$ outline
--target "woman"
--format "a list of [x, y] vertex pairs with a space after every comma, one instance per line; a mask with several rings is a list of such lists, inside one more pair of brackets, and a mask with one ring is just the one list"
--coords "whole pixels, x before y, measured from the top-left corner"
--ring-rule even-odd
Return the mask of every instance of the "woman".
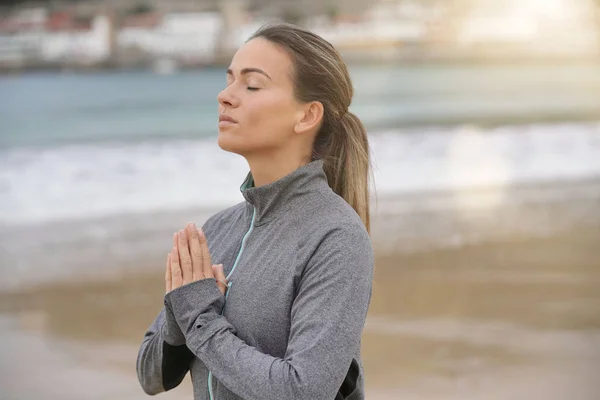
[[227, 72], [227, 86], [219, 95], [219, 147], [245, 157], [251, 170], [241, 188], [245, 201], [211, 217], [199, 231], [193, 224], [175, 234], [173, 248], [167, 257], [165, 306], [147, 332], [140, 349], [137, 364], [138, 377], [144, 390], [150, 395], [175, 388], [190, 370], [196, 399], [278, 399], [364, 399], [364, 379], [360, 353], [360, 340], [370, 300], [374, 257], [369, 237], [369, 152], [366, 131], [358, 118], [347, 110], [354, 94], [347, 68], [335, 49], [319, 36], [288, 24], [263, 27], [237, 51]]

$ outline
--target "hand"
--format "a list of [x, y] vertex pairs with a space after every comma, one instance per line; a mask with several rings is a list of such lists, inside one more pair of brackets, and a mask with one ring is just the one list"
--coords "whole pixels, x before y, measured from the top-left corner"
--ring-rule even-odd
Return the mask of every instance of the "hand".
[[165, 280], [166, 284], [166, 294], [172, 290], [192, 282], [209, 278], [215, 278], [217, 281], [217, 285], [222, 294], [225, 294], [227, 287], [227, 281], [223, 271], [223, 265], [212, 265], [211, 258], [208, 247], [206, 238], [202, 230], [198, 230], [195, 225], [192, 223], [187, 225], [185, 229], [175, 233], [173, 237], [173, 247], [171, 251], [167, 256]]

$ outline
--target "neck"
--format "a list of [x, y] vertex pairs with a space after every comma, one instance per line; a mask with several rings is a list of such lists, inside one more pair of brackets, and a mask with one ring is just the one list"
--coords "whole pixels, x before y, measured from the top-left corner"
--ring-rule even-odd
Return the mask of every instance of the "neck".
[[288, 175], [297, 169], [309, 163], [310, 159], [304, 160], [300, 157], [295, 157], [287, 155], [271, 155], [251, 156], [246, 158], [250, 168], [254, 182], [254, 187], [259, 187], [276, 181]]

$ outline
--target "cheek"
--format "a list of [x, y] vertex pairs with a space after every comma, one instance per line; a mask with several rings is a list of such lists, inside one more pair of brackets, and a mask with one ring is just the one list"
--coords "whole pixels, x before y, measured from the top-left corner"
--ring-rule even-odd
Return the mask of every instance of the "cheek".
[[287, 134], [293, 132], [295, 113], [295, 109], [288, 99], [274, 96], [270, 96], [256, 101], [249, 100], [247, 110], [247, 133], [262, 142], [275, 142], [287, 137]]

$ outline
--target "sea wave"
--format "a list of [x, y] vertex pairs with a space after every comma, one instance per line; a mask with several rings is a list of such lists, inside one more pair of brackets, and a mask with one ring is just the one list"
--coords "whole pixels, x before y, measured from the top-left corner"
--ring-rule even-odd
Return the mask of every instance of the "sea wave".
[[[192, 208], [221, 208], [243, 200], [238, 188], [249, 169], [243, 157], [221, 151], [213, 138], [72, 145], [41, 148], [13, 148], [0, 151], [0, 224], [11, 225], [32, 224], [74, 219], [106, 217], [123, 214], [182, 210]], [[486, 186], [498, 186], [520, 183], [578, 180], [600, 175], [600, 122], [587, 123], [537, 124], [479, 128], [472, 126], [415, 128], [374, 132], [370, 136], [374, 173], [374, 191], [381, 196], [444, 190], [457, 191]]]

